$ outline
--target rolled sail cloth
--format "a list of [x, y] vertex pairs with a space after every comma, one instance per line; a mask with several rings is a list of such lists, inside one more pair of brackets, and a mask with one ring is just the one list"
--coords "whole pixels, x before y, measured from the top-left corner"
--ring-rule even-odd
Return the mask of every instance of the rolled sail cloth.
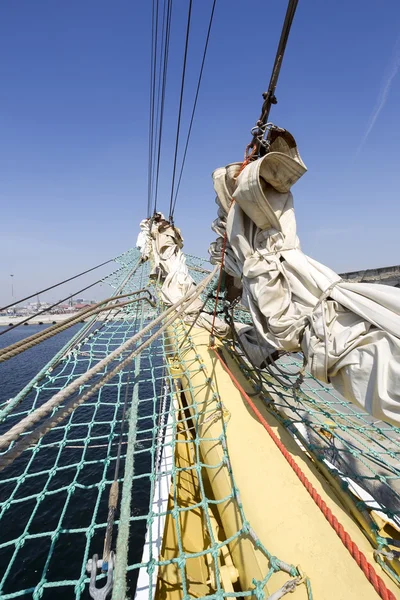
[[400, 289], [379, 284], [345, 282], [333, 271], [302, 253], [296, 231], [296, 222], [290, 186], [306, 171], [293, 138], [287, 131], [270, 145], [270, 153], [246, 166], [238, 176], [238, 164], [215, 170], [213, 177], [220, 212], [212, 227], [221, 237], [209, 248], [213, 261], [218, 261], [222, 250], [222, 238], [226, 230], [226, 271], [236, 277], [242, 274], [242, 303], [249, 308], [259, 337], [269, 346], [289, 352], [303, 351], [312, 374], [322, 382], [331, 383], [345, 398], [359, 405], [376, 418], [400, 425]]
[[150, 228], [150, 219], [143, 219], [140, 224], [140, 231], [138, 235], [136, 243], [136, 247], [138, 248], [141, 253], [143, 260], [147, 260], [150, 255], [152, 245], [151, 241]]
[[[164, 280], [161, 291], [161, 297], [168, 306], [175, 303], [197, 286], [188, 271], [185, 254], [182, 252], [183, 240], [179, 229], [173, 226], [161, 216], [160, 220], [153, 222], [151, 230], [152, 247], [155, 264]], [[201, 310], [203, 303], [200, 297], [188, 307], [185, 321], [191, 324], [196, 318], [196, 324], [211, 331], [213, 321], [212, 316]], [[221, 337], [225, 337], [229, 331], [229, 327], [222, 319], [216, 318], [214, 324], [214, 332]]]

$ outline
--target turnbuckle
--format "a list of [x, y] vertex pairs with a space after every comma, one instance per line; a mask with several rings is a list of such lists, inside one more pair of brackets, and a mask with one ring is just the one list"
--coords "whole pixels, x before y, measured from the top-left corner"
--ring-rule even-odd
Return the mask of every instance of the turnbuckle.
[[103, 561], [98, 559], [98, 555], [96, 553], [91, 560], [89, 560], [86, 568], [90, 573], [89, 593], [93, 600], [105, 600], [112, 589], [113, 585], [113, 574], [115, 559], [114, 552], [111, 551], [109, 556], [106, 582], [104, 586], [100, 588], [96, 587], [96, 582], [97, 568], [102, 569]]

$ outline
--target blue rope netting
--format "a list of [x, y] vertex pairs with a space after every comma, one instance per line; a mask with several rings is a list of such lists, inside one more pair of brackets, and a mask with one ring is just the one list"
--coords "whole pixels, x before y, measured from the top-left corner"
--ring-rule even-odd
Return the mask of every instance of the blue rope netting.
[[[256, 374], [240, 349], [233, 344], [227, 348], [255, 389], [261, 393], [268, 408], [292, 434], [300, 445], [308, 451], [316, 462], [337, 486], [338, 493], [351, 502], [348, 506], [376, 548], [375, 557], [384, 569], [400, 584], [400, 564], [398, 558], [393, 561], [383, 560], [386, 552], [398, 548], [400, 536], [400, 428], [373, 418], [361, 408], [347, 401], [329, 385], [319, 382], [306, 369], [300, 389], [295, 386], [298, 375], [303, 366], [303, 357], [299, 354], [283, 355], [273, 366]], [[235, 320], [250, 323], [249, 314], [237, 309], [234, 314]], [[287, 385], [281, 385], [282, 377]]]
[[[204, 370], [200, 360], [186, 361], [186, 350], [194, 346], [190, 333], [181, 344], [188, 327], [177, 318], [168, 341], [162, 336], [152, 342], [128, 368], [123, 370], [0, 474], [0, 598], [5, 600], [19, 597], [48, 598], [89, 598], [89, 577], [85, 567], [93, 554], [102, 554], [107, 519], [109, 490], [113, 481], [125, 394], [129, 392], [130, 404], [122, 444], [119, 478], [121, 505], [114, 524], [112, 549], [127, 534], [130, 542], [117, 555], [117, 565], [125, 550], [127, 597], [133, 598], [139, 573], [144, 574], [149, 598], [154, 594], [154, 576], [158, 569], [175, 564], [184, 600], [193, 597], [187, 562], [194, 558], [206, 557], [214, 572], [214, 583], [203, 596], [218, 598], [245, 596], [265, 597], [265, 590], [276, 591], [273, 574], [284, 571], [288, 580], [297, 582], [299, 575], [295, 568], [272, 556], [256, 537], [247, 521], [230, 465], [224, 419], [219, 439], [231, 484], [230, 496], [219, 501], [212, 497], [204, 480], [204, 466], [199, 449], [202, 438], [199, 423], [222, 408], [217, 392], [202, 413], [193, 398], [194, 387], [183, 389], [191, 416], [195, 464], [180, 470], [195, 470], [199, 486], [196, 504], [188, 507], [179, 504], [176, 486], [180, 471], [173, 462], [167, 469], [159, 458], [168, 451], [174, 457], [177, 437], [187, 425], [187, 414], [176, 407], [176, 382], [167, 357], [174, 355], [190, 383], [190, 375]], [[299, 436], [298, 423], [307, 428], [301, 440], [317, 461], [324, 462], [336, 477], [338, 470], [374, 495], [389, 518], [397, 518], [399, 507], [398, 429], [382, 423], [377, 424], [364, 413], [307, 374], [302, 390], [295, 393], [278, 385], [272, 374], [265, 374], [262, 387], [266, 403], [290, 430]], [[8, 399], [0, 405], [0, 433], [4, 432], [127, 340], [156, 315], [157, 311], [142, 302], [123, 307], [119, 313], [105, 320], [86, 323], [32, 382], [25, 387], [11, 411]], [[224, 546], [243, 537], [250, 537], [258, 551], [263, 553], [269, 565], [263, 580], [255, 581], [249, 589], [227, 592], [222, 585], [219, 555]], [[188, 510], [202, 510], [209, 545], [195, 553], [186, 551], [182, 541], [182, 519]], [[220, 503], [232, 499], [237, 503], [240, 519], [237, 531], [230, 539], [216, 539], [209, 515]], [[166, 557], [154, 551], [153, 523], [168, 516], [173, 521], [178, 545], [176, 557]], [[116, 289], [124, 282], [140, 257], [135, 249], [118, 258], [121, 267], [104, 281]], [[125, 293], [152, 286], [148, 262], [140, 265], [121, 291]], [[172, 503], [169, 508], [155, 507], [153, 501], [157, 476], [170, 478]], [[204, 260], [187, 256], [190, 273], [197, 282], [203, 279], [210, 265]], [[297, 370], [301, 360], [293, 355], [280, 360], [286, 370]], [[255, 375], [233, 346], [228, 346], [250, 379]], [[118, 580], [113, 591], [113, 600], [125, 597], [125, 586]], [[246, 312], [237, 310], [235, 317], [245, 323], [249, 317]], [[381, 547], [386, 543], [371, 523], [371, 528]], [[149, 555], [142, 561], [146, 532]], [[312, 598], [310, 582], [305, 580], [308, 597]], [[356, 505], [365, 511], [367, 505], [358, 499]], [[344, 494], [352, 495], [349, 486], [342, 485]], [[204, 385], [211, 385], [204, 371]], [[98, 586], [105, 584], [104, 576], [99, 578]], [[139, 343], [154, 334], [154, 328]], [[98, 377], [114, 367], [113, 362]], [[211, 310], [214, 302], [210, 300], [207, 306]]]
[[[128, 498], [124, 494], [124, 478], [130, 482], [128, 523], [120, 521], [118, 512], [114, 525], [113, 542], [128, 526], [129, 534], [126, 562], [128, 597], [133, 597], [139, 570], [144, 569], [149, 578], [148, 595], [153, 595], [152, 577], [155, 569], [176, 562], [180, 571], [184, 596], [190, 595], [190, 583], [186, 575], [186, 564], [196, 554], [183, 552], [179, 517], [189, 509], [176, 505], [174, 514], [181, 551], [177, 558], [164, 560], [160, 556], [151, 554], [145, 563], [141, 563], [146, 531], [149, 530], [151, 550], [151, 522], [172, 512], [151, 509], [155, 478], [161, 455], [169, 444], [174, 455], [175, 435], [186, 419], [177, 415], [172, 400], [175, 395], [173, 378], [167, 368], [166, 354], [172, 350], [160, 337], [151, 344], [129, 368], [122, 371], [3, 471], [0, 476], [0, 596], [3, 600], [20, 597], [53, 598], [56, 589], [59, 598], [88, 598], [89, 577], [85, 566], [95, 552], [101, 556], [107, 519], [109, 493], [116, 461], [124, 398], [128, 385], [131, 403], [127, 419], [130, 424], [123, 436], [119, 483], [122, 490], [121, 517]], [[138, 304], [122, 308], [117, 316], [104, 321], [93, 320], [85, 324], [29, 385], [15, 398], [0, 404], [0, 433], [7, 430], [127, 340], [157, 313], [143, 303], [138, 311]], [[209, 546], [197, 555], [212, 555], [216, 571], [215, 597], [224, 597], [216, 556], [222, 547], [237, 538], [248, 535], [251, 529], [239, 504], [242, 526], [230, 540], [217, 540], [211, 535]], [[263, 597], [263, 588], [275, 572], [283, 570], [297, 582], [298, 574], [295, 568], [280, 561], [261, 548], [271, 563], [263, 581], [254, 582], [252, 589], [240, 591], [240, 595]], [[137, 262], [138, 254], [134, 249], [118, 258], [121, 267], [104, 281], [118, 289]], [[149, 264], [141, 265], [120, 293], [134, 291], [149, 285]], [[188, 260], [196, 280], [204, 279], [205, 262], [190, 256]], [[202, 510], [208, 513], [208, 505], [218, 503], [205, 495], [203, 481], [200, 476]], [[173, 464], [164, 475], [170, 478], [176, 493], [177, 468]], [[172, 345], [176, 346], [184, 330], [182, 324]], [[173, 432], [165, 442], [168, 418]], [[112, 595], [118, 597], [120, 582], [118, 578]], [[238, 492], [231, 473], [233, 499]], [[126, 451], [133, 439], [133, 453], [127, 456]], [[227, 465], [229, 461], [227, 446], [223, 444]], [[140, 341], [145, 341], [155, 331], [151, 331]], [[98, 585], [104, 585], [104, 576], [99, 578]], [[117, 563], [122, 560], [122, 550], [117, 557]], [[311, 589], [307, 579], [306, 583], [311, 599]], [[111, 364], [100, 376], [116, 365]], [[199, 458], [197, 469], [203, 466]], [[185, 343], [192, 343], [189, 336]], [[124, 468], [129, 464], [130, 473]]]

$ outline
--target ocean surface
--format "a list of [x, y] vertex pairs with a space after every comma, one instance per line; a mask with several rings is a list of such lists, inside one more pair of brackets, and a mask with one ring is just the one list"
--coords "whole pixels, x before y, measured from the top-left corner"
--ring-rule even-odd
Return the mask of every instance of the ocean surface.
[[[30, 589], [22, 598], [31, 598], [34, 589], [45, 572], [46, 581], [76, 580], [80, 577], [86, 538], [85, 532], [78, 535], [61, 535], [57, 541], [54, 552], [50, 548], [51, 540], [47, 537], [26, 540], [18, 552], [14, 545], [6, 545], [7, 540], [17, 539], [28, 525], [30, 534], [56, 529], [61, 515], [63, 528], [81, 529], [90, 526], [97, 495], [97, 483], [104, 477], [102, 460], [107, 457], [107, 449], [94, 447], [86, 452], [78, 445], [62, 451], [66, 458], [57, 463], [66, 465], [66, 459], [72, 464], [79, 462], [82, 458], [99, 460], [98, 465], [87, 463], [78, 475], [73, 469], [60, 470], [50, 481], [47, 476], [28, 478], [17, 491], [15, 498], [32, 496], [32, 501], [12, 504], [2, 519], [0, 506], [0, 583], [4, 576], [4, 585], [0, 592], [0, 599], [7, 595]], [[0, 364], [0, 405], [16, 395], [76, 333], [82, 325], [80, 324], [9, 360]], [[135, 474], [150, 473], [151, 443], [145, 429], [153, 426], [151, 415], [154, 406], [152, 401], [143, 403], [139, 408], [138, 440], [143, 429], [143, 442], [139, 442], [144, 451], [135, 457]], [[132, 522], [129, 552], [129, 564], [140, 563], [146, 529], [144, 520]], [[140, 485], [133, 488], [132, 515], [146, 515], [149, 507], [150, 481], [145, 477], [139, 481]], [[102, 394], [102, 404], [110, 403], [110, 407], [102, 406], [102, 424], [96, 424], [96, 435], [109, 435], [108, 418], [111, 422], [114, 414], [115, 392], [105, 387]], [[46, 328], [45, 324], [17, 328], [0, 336], [0, 347], [4, 347]], [[29, 471], [52, 469], [59, 446], [50, 451], [40, 451], [36, 459], [36, 466]], [[75, 595], [71, 586], [43, 589], [43, 599], [50, 599], [57, 593], [58, 600], [71, 600]], [[6, 469], [7, 477], [21, 477], [30, 453], [26, 452], [11, 466]], [[90, 544], [90, 557], [93, 552], [102, 553], [104, 531], [96, 530]], [[0, 503], [7, 501], [16, 484], [1, 483], [3, 472], [0, 476]], [[101, 495], [98, 511], [100, 522], [106, 520], [108, 499], [108, 493], [104, 491]], [[158, 394], [159, 390], [144, 382], [139, 388], [140, 399], [153, 397], [154, 391]], [[57, 493], [45, 498], [37, 508], [34, 497], [42, 491], [44, 485]], [[141, 364], [143, 373], [151, 364], [161, 363], [161, 358], [144, 356]], [[64, 491], [76, 480], [88, 489], [78, 489], [70, 498]], [[138, 571], [129, 572], [128, 581], [131, 597], [134, 593]], [[44, 441], [57, 442], [57, 432], [53, 431], [45, 435]], [[90, 420], [89, 414], [85, 414], [86, 409], [83, 405], [80, 409], [83, 423]], [[111, 462], [107, 471], [107, 480], [113, 479], [112, 471], [115, 463]], [[87, 584], [80, 598], [90, 598]], [[116, 527], [114, 527], [113, 550], [116, 542]], [[13, 561], [13, 568], [7, 573], [9, 562]], [[67, 436], [73, 440], [75, 434], [72, 430]], [[123, 474], [124, 464], [122, 459], [120, 473]], [[112, 453], [116, 455], [117, 447], [116, 443]]]
[[[0, 404], [8, 400], [19, 392], [47, 363], [67, 342], [82, 326], [82, 324], [78, 324], [52, 338], [4, 363], [0, 363]], [[18, 327], [0, 336], [0, 349], [13, 344], [29, 336], [46, 329], [48, 325], [29, 325]], [[8, 328], [0, 327], [0, 334]]]

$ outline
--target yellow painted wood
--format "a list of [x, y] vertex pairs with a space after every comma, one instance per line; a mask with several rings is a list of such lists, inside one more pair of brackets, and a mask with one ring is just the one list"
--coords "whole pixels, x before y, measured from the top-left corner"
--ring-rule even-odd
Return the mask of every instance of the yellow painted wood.
[[[230, 416], [227, 428], [227, 440], [232, 467], [247, 519], [258, 536], [271, 553], [290, 563], [299, 564], [311, 580], [314, 598], [328, 600], [371, 600], [379, 597], [312, 499], [266, 431], [247, 407], [240, 393], [213, 353], [208, 348], [209, 334], [203, 330], [194, 328], [191, 333], [196, 348], [186, 351], [184, 358], [186, 366], [199, 362], [195, 354], [200, 355], [200, 360], [205, 366], [204, 370], [197, 371], [189, 366], [191, 382], [194, 388], [194, 399], [201, 410], [213, 405], [212, 390], [206, 379], [212, 379]], [[357, 545], [395, 595], [399, 595], [399, 590], [374, 560], [371, 545], [347, 512], [333, 490], [288, 433], [266, 409], [260, 399], [254, 399], [257, 407]], [[239, 571], [242, 585], [259, 570], [258, 580], [266, 571], [265, 561], [252, 549], [252, 544], [249, 539], [246, 544], [235, 545], [231, 550], [235, 566]], [[210, 480], [216, 499], [227, 495], [227, 483], [222, 468], [218, 474], [210, 468]], [[224, 506], [220, 512], [222, 523], [227, 534], [238, 529], [237, 514], [233, 506]], [[202, 443], [203, 461], [216, 464], [216, 458], [221, 452], [219, 443]], [[202, 435], [212, 436], [222, 428], [217, 418], [204, 423]], [[234, 362], [226, 357], [230, 367], [245, 390], [249, 385]], [[304, 586], [299, 586], [291, 596], [296, 600], [306, 598]]]
[[[177, 430], [174, 461], [177, 467], [176, 478], [171, 487], [168, 509], [172, 511], [174, 507], [185, 508], [198, 504], [202, 499], [197, 470], [192, 468], [195, 462], [195, 447], [193, 443], [193, 425], [184, 418], [191, 415], [180, 402], [177, 393], [177, 404], [181, 405], [177, 413]], [[203, 556], [187, 559], [184, 564], [184, 579], [179, 565], [172, 563], [159, 568], [155, 597], [161, 599], [179, 600], [184, 596], [183, 579], [187, 582], [187, 594], [193, 597], [207, 596], [217, 591], [214, 560], [210, 552]], [[180, 513], [178, 518], [182, 544], [180, 549], [177, 531], [177, 523], [173, 515], [167, 514], [160, 560], [170, 560], [181, 557], [183, 553], [197, 553], [211, 548], [212, 544], [203, 508], [197, 507]], [[238, 573], [233, 564], [228, 548], [224, 545], [218, 559], [218, 570], [221, 577], [223, 589], [228, 592], [234, 592], [233, 584], [238, 580]], [[214, 506], [209, 505], [207, 511], [214, 539], [223, 541], [226, 537]], [[201, 475], [207, 498], [213, 498], [212, 490], [204, 469]]]
[[[179, 525], [181, 533], [184, 552], [198, 552], [208, 547], [209, 543], [203, 523], [203, 517], [201, 508], [179, 513]], [[180, 600], [183, 596], [181, 572], [177, 564], [172, 563], [159, 568], [155, 599], [159, 600], [167, 598], [171, 600]], [[205, 556], [186, 561], [186, 579], [188, 583], [188, 593], [194, 597], [206, 596], [212, 591], [207, 583], [209, 579], [209, 570]], [[200, 499], [198, 480], [195, 470], [178, 471], [176, 477], [177, 503], [179, 507], [186, 507], [198, 503]], [[168, 515], [166, 519], [161, 556], [161, 560], [169, 560], [180, 557], [180, 550], [178, 544], [176, 525], [172, 516]], [[185, 443], [187, 436], [185, 428], [182, 424], [178, 424], [175, 451], [175, 465], [180, 468], [186, 468], [193, 464], [193, 445]], [[167, 509], [171, 511], [174, 507], [174, 498], [170, 496]]]

